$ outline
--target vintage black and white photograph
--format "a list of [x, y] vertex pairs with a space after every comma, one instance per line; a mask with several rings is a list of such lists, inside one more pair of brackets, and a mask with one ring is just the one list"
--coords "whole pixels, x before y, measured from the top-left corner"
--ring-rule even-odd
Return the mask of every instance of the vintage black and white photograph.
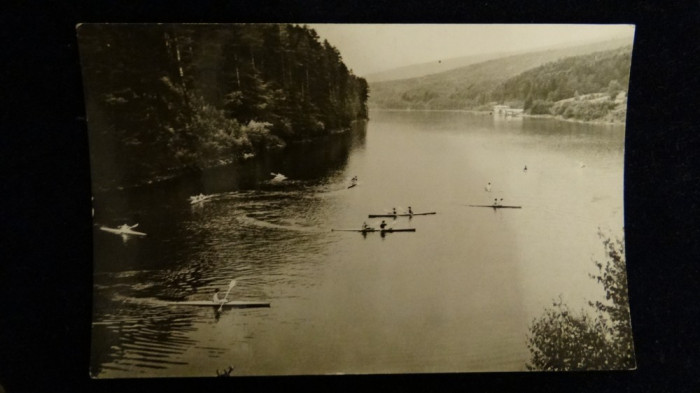
[[626, 120], [635, 26], [618, 24], [86, 24], [77, 25], [89, 140], [94, 250], [89, 374], [93, 378], [217, 377], [628, 370], [636, 368], [627, 284], [623, 203]]

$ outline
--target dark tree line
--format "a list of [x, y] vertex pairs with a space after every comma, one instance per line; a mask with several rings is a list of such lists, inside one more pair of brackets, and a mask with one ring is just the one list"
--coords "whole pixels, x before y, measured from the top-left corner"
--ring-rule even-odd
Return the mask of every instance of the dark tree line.
[[348, 128], [353, 120], [367, 118], [368, 84], [345, 67], [339, 51], [306, 26], [274, 24], [196, 25], [117, 25], [89, 24], [80, 26], [78, 30], [90, 136], [91, 158], [95, 185], [108, 187], [133, 183], [177, 173], [189, 168], [200, 168], [240, 159], [243, 155], [283, 146], [289, 142], [312, 138]]

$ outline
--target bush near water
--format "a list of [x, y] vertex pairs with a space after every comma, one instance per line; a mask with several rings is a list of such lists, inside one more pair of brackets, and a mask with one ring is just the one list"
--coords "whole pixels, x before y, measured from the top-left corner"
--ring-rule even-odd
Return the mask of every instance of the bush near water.
[[626, 267], [623, 241], [605, 238], [603, 242], [608, 259], [604, 262], [595, 261], [597, 273], [589, 276], [600, 284], [605, 294], [605, 301], [589, 301], [589, 309], [573, 313], [561, 298], [555, 300], [552, 306], [545, 309], [544, 313], [533, 321], [529, 329], [528, 347], [532, 356], [526, 367], [532, 371], [626, 370], [635, 368], [634, 346], [630, 315]]

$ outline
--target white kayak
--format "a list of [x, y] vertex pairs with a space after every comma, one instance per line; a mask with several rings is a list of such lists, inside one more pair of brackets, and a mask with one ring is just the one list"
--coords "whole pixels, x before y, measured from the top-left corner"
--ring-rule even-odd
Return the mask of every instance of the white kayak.
[[281, 182], [287, 179], [287, 177], [280, 173], [276, 173], [272, 172], [271, 175], [274, 176], [271, 180], [273, 182]]
[[120, 235], [146, 236], [146, 233], [135, 231], [127, 226], [127, 227], [122, 226], [122, 227], [113, 228], [102, 226], [101, 225], [100, 229], [107, 232]]
[[[229, 302], [223, 303], [223, 307], [240, 308], [249, 308], [270, 307], [270, 302], [252, 301], [227, 301]], [[173, 302], [169, 303], [170, 305], [181, 306], [190, 306], [213, 307], [220, 307], [222, 303], [211, 301], [184, 301], [180, 302]]]
[[213, 195], [209, 195], [199, 194], [199, 195], [190, 197], [190, 203], [193, 204], [199, 203], [209, 199], [213, 197]]

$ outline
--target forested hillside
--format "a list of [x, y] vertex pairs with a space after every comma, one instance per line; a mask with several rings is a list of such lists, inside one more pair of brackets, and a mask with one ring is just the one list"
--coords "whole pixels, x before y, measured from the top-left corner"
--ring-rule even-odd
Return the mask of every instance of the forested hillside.
[[354, 75], [344, 64], [339, 51], [326, 41], [321, 42], [316, 32], [303, 26], [270, 24], [206, 25], [132, 25], [88, 24], [79, 26], [78, 32], [87, 109], [93, 181], [97, 187], [111, 187], [139, 182], [178, 173], [189, 168], [200, 168], [234, 161], [266, 149], [281, 147], [286, 143], [326, 135], [334, 131], [347, 129], [354, 119], [367, 119], [366, 102], [369, 90], [366, 81]]
[[578, 94], [598, 93], [609, 88], [627, 91], [631, 54], [631, 45], [621, 48], [562, 58], [563, 51], [552, 51], [513, 56], [492, 60], [447, 72], [423, 77], [397, 81], [373, 83], [370, 105], [377, 108], [397, 109], [458, 110], [489, 110], [495, 104], [508, 104], [512, 106], [529, 109], [536, 103], [548, 111], [555, 101], [574, 97]]
[[628, 88], [631, 59], [631, 47], [625, 47], [617, 50], [595, 53], [590, 55], [567, 58], [525, 72], [504, 82], [492, 95], [493, 99], [501, 103], [506, 102], [514, 102], [521, 105], [528, 112], [534, 114], [552, 114], [551, 109], [563, 106], [556, 106], [555, 102], [574, 98], [574, 101], [584, 101], [580, 98], [591, 98], [585, 101], [598, 101], [608, 95], [608, 104], [614, 104], [614, 100], [620, 92], [626, 92]]

